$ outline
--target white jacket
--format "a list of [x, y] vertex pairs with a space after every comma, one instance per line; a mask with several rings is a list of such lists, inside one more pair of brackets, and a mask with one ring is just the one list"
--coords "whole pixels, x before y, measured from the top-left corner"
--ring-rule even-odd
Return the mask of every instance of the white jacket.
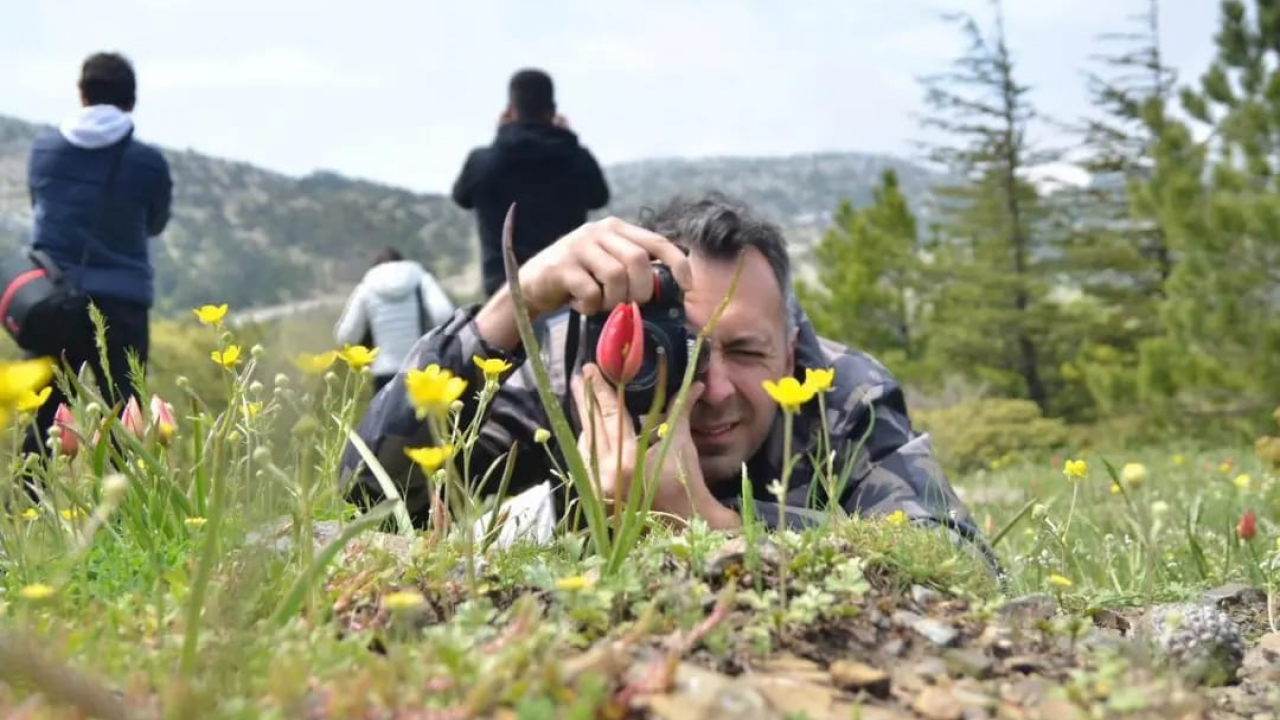
[[371, 328], [374, 346], [380, 350], [371, 367], [373, 375], [391, 375], [396, 373], [413, 345], [424, 333], [419, 326], [419, 303], [425, 299], [426, 331], [445, 321], [456, 309], [430, 273], [414, 260], [402, 260], [379, 264], [370, 269], [352, 293], [334, 329], [335, 340], [339, 343], [357, 344]]

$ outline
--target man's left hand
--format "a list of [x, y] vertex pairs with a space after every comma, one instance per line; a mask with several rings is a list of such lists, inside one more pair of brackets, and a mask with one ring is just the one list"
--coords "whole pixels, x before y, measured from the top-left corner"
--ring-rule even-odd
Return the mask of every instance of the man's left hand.
[[[586, 364], [581, 375], [574, 376], [572, 389], [580, 418], [584, 419], [579, 441], [579, 449], [590, 469], [593, 450], [599, 464], [598, 485], [606, 501], [625, 502], [635, 466], [638, 444], [632, 422], [616, 387], [604, 378], [595, 364]], [[657, 482], [651, 509], [687, 521], [695, 515], [703, 517], [713, 529], [732, 528], [740, 524], [739, 516], [716, 499], [707, 488], [689, 428], [689, 414], [704, 389], [703, 383], [695, 382], [690, 386], [684, 412], [677, 418], [667, 418], [668, 432], [673, 435], [663, 465], [657, 469], [661, 440], [655, 440], [646, 452], [646, 482]], [[586, 401], [588, 389], [594, 402], [590, 410]]]

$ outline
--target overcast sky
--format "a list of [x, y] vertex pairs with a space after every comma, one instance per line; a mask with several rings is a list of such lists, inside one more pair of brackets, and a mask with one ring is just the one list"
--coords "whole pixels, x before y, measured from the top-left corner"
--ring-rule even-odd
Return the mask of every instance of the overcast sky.
[[[986, 0], [642, 0], [618, 3], [607, 0], [357, 0], [134, 0], [1, 1], [0, 8], [0, 113], [52, 124], [77, 108], [75, 80], [84, 55], [99, 49], [118, 49], [132, 58], [139, 74], [138, 136], [173, 148], [189, 148], [294, 174], [322, 168], [426, 191], [447, 191], [468, 149], [490, 141], [511, 71], [522, 66], [544, 67], [556, 78], [559, 107], [602, 163], [666, 156], [775, 155], [839, 149], [909, 154], [923, 95], [917, 77], [942, 69], [964, 46], [958, 30], [939, 19], [942, 12], [964, 9], [991, 18]], [[1033, 86], [1033, 100], [1051, 114], [1070, 119], [1086, 109], [1081, 73], [1100, 33], [1119, 28], [1146, 0], [1006, 0], [1006, 23], [1023, 81]], [[1163, 47], [1184, 81], [1198, 77], [1211, 57], [1218, 3], [1213, 0], [1164, 0]]]

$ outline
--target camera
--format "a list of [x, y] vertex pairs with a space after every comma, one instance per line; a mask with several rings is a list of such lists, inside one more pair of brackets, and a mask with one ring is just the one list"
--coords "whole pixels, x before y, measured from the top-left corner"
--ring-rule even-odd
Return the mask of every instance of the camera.
[[[649, 413], [658, 390], [659, 376], [659, 357], [664, 358], [666, 367], [664, 400], [669, 404], [680, 389], [698, 337], [688, 330], [683, 294], [669, 267], [661, 263], [654, 263], [653, 294], [649, 301], [639, 307], [643, 325], [643, 359], [639, 372], [625, 387], [625, 403], [628, 411], [635, 419]], [[586, 361], [595, 363], [597, 343], [610, 312], [606, 311], [585, 318], [583, 349]], [[705, 354], [699, 360], [697, 372], [701, 373], [706, 368]]]

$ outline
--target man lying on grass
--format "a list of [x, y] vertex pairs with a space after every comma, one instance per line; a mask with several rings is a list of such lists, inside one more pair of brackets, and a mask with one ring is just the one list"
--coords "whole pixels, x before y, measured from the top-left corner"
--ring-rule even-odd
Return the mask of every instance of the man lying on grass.
[[[653, 489], [652, 511], [677, 520], [700, 516], [711, 528], [732, 529], [741, 525], [744, 502], [768, 527], [810, 525], [823, 517], [829, 488], [837, 488], [838, 504], [848, 513], [904, 517], [915, 523], [942, 525], [986, 555], [987, 549], [933, 455], [928, 436], [913, 431], [901, 389], [888, 371], [871, 357], [818, 337], [795, 299], [785, 241], [779, 229], [716, 194], [694, 202], [676, 201], [640, 226], [611, 218], [583, 225], [529, 260], [518, 272], [522, 297], [535, 318], [570, 308], [586, 317], [609, 312], [624, 303], [648, 304], [655, 293], [654, 262], [666, 265], [683, 293], [683, 307], [692, 333], [706, 325], [729, 292], [741, 258], [739, 283], [700, 351], [706, 362], [691, 385], [681, 418], [667, 418], [665, 433], [675, 433]], [[473, 474], [497, 465], [483, 491], [496, 492], [506, 454], [516, 446], [517, 458], [507, 496], [556, 477], [555, 467], [544, 447], [550, 425], [522, 349], [511, 288], [505, 287], [484, 305], [465, 307], [419, 341], [395, 379], [374, 398], [357, 431], [400, 490], [415, 524], [426, 525], [432, 498], [420, 468], [406, 456], [406, 449], [442, 445], [452, 440], [433, 437], [428, 423], [419, 419], [406, 388], [407, 373], [434, 365], [468, 381], [460, 425], [471, 422], [484, 380], [483, 360], [511, 366], [487, 409], [470, 462]], [[554, 393], [566, 410], [583, 457], [599, 456], [599, 487], [609, 501], [622, 496], [632, 477], [639, 422], [617, 422], [627, 403], [598, 364], [565, 357], [566, 322], [558, 322], [542, 352]], [[385, 495], [353, 446], [345, 448], [342, 479], [349, 499], [365, 507]], [[779, 498], [786, 421], [779, 392], [799, 390], [799, 409], [791, 419], [793, 468], [784, 498]], [[808, 382], [831, 383], [822, 398], [834, 463], [821, 458], [822, 412]], [[568, 483], [559, 483], [556, 500], [562, 513], [572, 493]], [[743, 464], [752, 496], [743, 498]], [[646, 462], [656, 462], [658, 447], [654, 443]], [[831, 474], [845, 480], [841, 489], [831, 481]], [[799, 385], [777, 383], [793, 376]], [[591, 414], [594, 428], [581, 422]]]

